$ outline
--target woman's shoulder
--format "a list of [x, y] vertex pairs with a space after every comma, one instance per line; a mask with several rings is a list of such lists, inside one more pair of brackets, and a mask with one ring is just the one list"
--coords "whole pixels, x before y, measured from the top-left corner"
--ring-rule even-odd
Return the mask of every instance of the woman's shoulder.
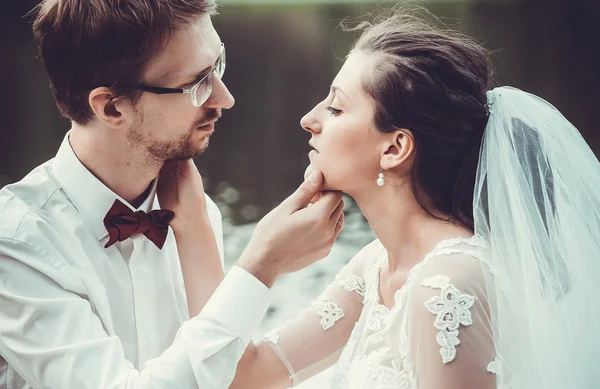
[[381, 256], [385, 253], [385, 249], [379, 240], [380, 239], [374, 239], [373, 241], [366, 245], [354, 256], [353, 260], [356, 264], [358, 266], [364, 270], [366, 270], [378, 261]]
[[490, 275], [487, 266], [486, 256], [488, 255], [488, 245], [483, 239], [477, 236], [470, 238], [454, 238], [441, 242], [427, 257], [423, 262], [421, 268], [416, 272], [413, 286], [418, 287], [429, 287], [437, 281], [442, 280], [459, 288], [475, 289], [479, 289], [483, 287], [485, 282], [486, 276]]
[[384, 251], [383, 247], [379, 240], [376, 239], [371, 242], [362, 248], [354, 255], [343, 269], [338, 273], [338, 277], [345, 278], [357, 276], [362, 280], [366, 279], [368, 275], [373, 268]]

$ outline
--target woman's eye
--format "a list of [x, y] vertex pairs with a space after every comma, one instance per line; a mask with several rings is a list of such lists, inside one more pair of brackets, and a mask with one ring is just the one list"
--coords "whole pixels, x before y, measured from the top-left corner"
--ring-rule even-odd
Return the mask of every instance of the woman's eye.
[[327, 106], [326, 108], [329, 112], [330, 110], [331, 115], [335, 116], [341, 113], [343, 111], [334, 108], [331, 106]]

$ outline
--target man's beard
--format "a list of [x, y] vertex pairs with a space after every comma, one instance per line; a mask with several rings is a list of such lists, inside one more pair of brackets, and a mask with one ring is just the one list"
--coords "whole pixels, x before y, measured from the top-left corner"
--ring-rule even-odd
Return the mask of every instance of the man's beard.
[[195, 132], [198, 131], [198, 127], [214, 121], [221, 116], [221, 109], [213, 109], [197, 123], [192, 128], [188, 133], [181, 135], [178, 139], [162, 140], [156, 140], [148, 139], [140, 129], [143, 124], [142, 120], [140, 124], [135, 126], [127, 132], [127, 137], [132, 143], [144, 146], [153, 159], [162, 162], [169, 160], [185, 160], [196, 157], [201, 154], [208, 148], [210, 136], [206, 136], [202, 144], [198, 145], [194, 143]]

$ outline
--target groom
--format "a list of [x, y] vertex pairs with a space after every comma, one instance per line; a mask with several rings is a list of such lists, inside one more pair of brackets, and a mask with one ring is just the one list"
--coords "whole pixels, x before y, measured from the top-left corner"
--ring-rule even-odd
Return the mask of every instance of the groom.
[[270, 287], [278, 276], [302, 268], [327, 255], [343, 224], [341, 194], [325, 193], [313, 207], [305, 207], [320, 190], [323, 177], [316, 171], [298, 190], [262, 220], [236, 266], [224, 278], [221, 218], [216, 206], [204, 193], [201, 178], [191, 158], [203, 152], [223, 110], [233, 107], [234, 100], [221, 79], [225, 66], [225, 49], [210, 20], [216, 5], [210, 0], [44, 0], [39, 7], [33, 28], [59, 109], [73, 124], [54, 158], [35, 169], [21, 181], [0, 190], [0, 388], [96, 389], [139, 388], [227, 388], [238, 362], [270, 302]]

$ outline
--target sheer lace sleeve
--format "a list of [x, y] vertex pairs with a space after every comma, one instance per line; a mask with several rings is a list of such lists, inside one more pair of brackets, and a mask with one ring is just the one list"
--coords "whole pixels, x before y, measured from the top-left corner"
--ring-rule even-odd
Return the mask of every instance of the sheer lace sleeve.
[[449, 251], [430, 259], [419, 274], [412, 287], [408, 303], [408, 336], [410, 347], [410, 357], [414, 365], [414, 370], [419, 389], [496, 389], [494, 370], [494, 349], [491, 331], [488, 298], [485, 287], [483, 275], [484, 269], [476, 257], [476, 253], [463, 253]]
[[292, 320], [281, 327], [265, 335], [264, 340], [277, 355], [290, 374], [290, 378], [294, 386], [333, 365], [337, 360], [351, 333], [362, 311], [365, 291], [364, 275], [366, 266], [371, 262], [377, 254], [377, 240], [364, 248], [339, 272], [332, 284], [328, 286], [319, 298]]

